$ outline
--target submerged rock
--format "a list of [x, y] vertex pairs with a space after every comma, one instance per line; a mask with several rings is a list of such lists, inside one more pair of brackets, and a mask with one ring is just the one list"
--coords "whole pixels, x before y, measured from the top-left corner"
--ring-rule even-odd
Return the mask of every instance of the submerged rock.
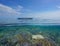
[[40, 35], [32, 35], [32, 39], [44, 39], [44, 36]]

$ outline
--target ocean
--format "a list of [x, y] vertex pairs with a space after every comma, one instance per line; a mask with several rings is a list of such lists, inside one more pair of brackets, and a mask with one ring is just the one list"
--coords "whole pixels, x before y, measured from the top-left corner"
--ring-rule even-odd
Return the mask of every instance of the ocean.
[[12, 36], [16, 34], [18, 34], [22, 32], [27, 33], [25, 32], [29, 32], [31, 34], [36, 34], [34, 35], [39, 34], [40, 34], [46, 37], [48, 37], [54, 41], [59, 45], [60, 45], [60, 25], [22, 25], [18, 26], [0, 26], [0, 38], [5, 37]]
[[53, 32], [60, 32], [60, 25], [24, 25], [16, 26], [12, 26], [8, 25], [10, 26], [0, 26], [0, 32], [8, 31], [6, 32], [13, 31], [11, 32], [15, 31], [27, 29], [26, 31], [31, 32], [31, 33], [34, 32], [41, 32], [39, 31], [46, 32], [44, 31]]

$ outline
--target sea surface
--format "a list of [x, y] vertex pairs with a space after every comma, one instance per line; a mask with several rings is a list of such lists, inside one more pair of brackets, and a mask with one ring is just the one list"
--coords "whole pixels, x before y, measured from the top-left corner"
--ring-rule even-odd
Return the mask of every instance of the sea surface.
[[7, 26], [0, 26], [0, 33], [3, 32], [10, 32], [10, 31], [14, 32], [19, 30], [22, 31], [27, 31], [33, 33], [44, 32], [48, 31], [49, 32], [54, 32], [58, 33], [56, 32], [60, 33], [60, 25], [21, 25], [15, 26], [9, 25]]

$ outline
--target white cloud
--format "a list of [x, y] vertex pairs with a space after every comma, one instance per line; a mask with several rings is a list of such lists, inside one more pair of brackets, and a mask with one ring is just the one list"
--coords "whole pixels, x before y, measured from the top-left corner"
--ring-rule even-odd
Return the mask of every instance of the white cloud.
[[[21, 11], [23, 7], [19, 5], [19, 7], [18, 5], [16, 9], [14, 9], [8, 6], [1, 4], [0, 5], [0, 23], [2, 23], [9, 22], [7, 23], [12, 22], [18, 22], [16, 21], [17, 17], [20, 17], [21, 13], [22, 15]], [[18, 12], [18, 10], [19, 10], [19, 11]]]
[[22, 12], [20, 11], [24, 8], [22, 6], [18, 5], [15, 10], [18, 12]]
[[32, 13], [31, 16], [34, 17], [38, 18], [38, 17], [42, 19], [60, 19], [60, 10], [56, 10], [58, 11], [52, 11], [42, 12]]
[[40, 22], [45, 23], [45, 22], [48, 23], [60, 23], [60, 10], [56, 10], [58, 11], [54, 11], [44, 12], [41, 13], [41, 12], [29, 14], [31, 15], [31, 17], [38, 19], [35, 21], [42, 23]]
[[[22, 7], [21, 5], [19, 8], [15, 9], [12, 8], [2, 4], [0, 4], [0, 13], [2, 11], [3, 12], [11, 14], [22, 14], [16, 10], [19, 9], [19, 11]], [[20, 9], [20, 7], [21, 7], [21, 8]]]
[[[40, 13], [42, 12], [38, 12], [34, 13], [36, 12], [32, 13], [27, 14], [29, 13], [24, 14], [26, 15], [21, 16], [22, 13], [21, 12], [23, 8], [23, 7], [19, 5], [14, 9], [8, 6], [1, 4], [0, 5], [0, 23], [4, 23], [9, 22], [7, 23], [11, 22], [12, 23], [17, 22], [17, 17], [24, 17], [22, 16], [29, 17], [37, 18], [39, 19], [32, 21], [35, 22], [33, 21], [37, 22], [35, 21], [39, 22], [44, 22], [42, 23], [46, 22], [49, 23], [47, 22], [52, 23], [60, 23], [60, 10], [54, 11], [44, 12]], [[59, 6], [59, 8], [60, 8], [60, 7]], [[26, 10], [25, 9], [25, 11], [26, 11]], [[40, 21], [38, 21], [38, 20], [39, 20]]]
[[56, 7], [60, 9], [60, 6], [56, 6]]

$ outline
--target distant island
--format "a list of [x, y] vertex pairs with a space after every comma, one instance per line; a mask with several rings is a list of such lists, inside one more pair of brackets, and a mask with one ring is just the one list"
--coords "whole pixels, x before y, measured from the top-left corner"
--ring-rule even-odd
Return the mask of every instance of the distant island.
[[19, 20], [32, 20], [34, 18], [16, 18]]

